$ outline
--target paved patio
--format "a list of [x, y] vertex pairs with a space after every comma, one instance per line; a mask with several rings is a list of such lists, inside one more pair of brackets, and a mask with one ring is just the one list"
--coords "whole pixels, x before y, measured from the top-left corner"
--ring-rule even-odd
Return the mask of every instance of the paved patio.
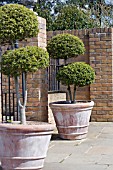
[[113, 123], [111, 122], [99, 122], [97, 123], [90, 123], [88, 137], [87, 135], [87, 139], [74, 141], [64, 140], [59, 139], [57, 132], [53, 135], [53, 139], [51, 141], [48, 152], [45, 162], [44, 170], [113, 170]]

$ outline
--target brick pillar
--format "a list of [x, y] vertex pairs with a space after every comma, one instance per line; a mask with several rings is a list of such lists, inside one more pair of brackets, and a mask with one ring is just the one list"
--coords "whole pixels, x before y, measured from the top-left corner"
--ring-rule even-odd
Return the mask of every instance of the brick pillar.
[[111, 28], [107, 28], [103, 29], [94, 29], [90, 30], [89, 35], [89, 55], [90, 65], [95, 69], [96, 73], [96, 79], [94, 84], [90, 85], [90, 97], [93, 101], [94, 99], [95, 104], [92, 115], [92, 121], [113, 121], [113, 92], [113, 76], [112, 78], [113, 72], [113, 29]]
[[[28, 77], [28, 99], [26, 112], [27, 120], [49, 121], [48, 120], [48, 108], [47, 110], [48, 102], [48, 92], [47, 77], [47, 73], [45, 68], [44, 70], [40, 70], [37, 72], [33, 74], [29, 74]], [[46, 20], [44, 18], [38, 17], [39, 25], [39, 32], [38, 37], [29, 39], [28, 40], [26, 44], [29, 45], [36, 45], [42, 48], [46, 48]]]

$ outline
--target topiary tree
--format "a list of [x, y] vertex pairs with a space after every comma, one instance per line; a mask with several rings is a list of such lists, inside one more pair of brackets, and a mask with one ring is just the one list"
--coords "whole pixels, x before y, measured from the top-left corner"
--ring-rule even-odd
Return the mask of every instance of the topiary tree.
[[[75, 103], [76, 101], [76, 88], [77, 86], [80, 87], [91, 84], [94, 81], [95, 77], [95, 73], [92, 67], [82, 62], [75, 62], [77, 63], [72, 63], [62, 67], [58, 72], [57, 75], [57, 80], [61, 81], [62, 84], [68, 86], [67, 90], [68, 90], [70, 101], [71, 103]], [[48, 42], [47, 49], [51, 58], [67, 59], [72, 57], [76, 57], [81, 54], [84, 54], [85, 50], [85, 48], [83, 42], [77, 37], [73, 35], [67, 34], [60, 34], [62, 35], [57, 35], [55, 36]], [[70, 86], [73, 85], [74, 85], [74, 87], [73, 94], [72, 94]]]
[[58, 59], [58, 58], [67, 60], [67, 59], [72, 57], [76, 57], [81, 54], [84, 54], [85, 50], [85, 48], [83, 42], [76, 36], [69, 34], [59, 34], [55, 36], [48, 42], [47, 49], [51, 58]]
[[0, 9], [0, 43], [9, 43], [13, 45], [14, 45], [15, 41], [18, 40], [22, 40], [26, 38], [36, 37], [39, 31], [38, 26], [38, 21], [37, 16], [34, 14], [35, 13], [24, 6], [17, 4], [6, 4], [8, 5], [1, 6]]
[[[6, 51], [2, 56], [2, 70], [3, 74], [8, 75], [6, 76], [12, 75], [10, 76], [14, 77], [15, 82], [15, 86], [17, 97], [18, 104], [20, 108], [21, 114], [21, 122], [22, 124], [26, 124], [25, 107], [26, 107], [27, 97], [27, 75], [30, 71], [31, 73], [36, 71], [39, 69], [41, 69], [46, 68], [49, 64], [49, 57], [48, 52], [43, 49], [36, 46], [28, 46], [24, 48], [20, 48], [12, 50]], [[24, 98], [23, 106], [22, 104], [21, 104], [19, 92], [19, 77], [23, 72], [25, 73], [24, 82], [24, 87], [25, 91], [23, 99]]]
[[[64, 86], [65, 85], [69, 87], [67, 88], [69, 93], [70, 102], [73, 103], [77, 102], [76, 101], [76, 87], [82, 87], [90, 84], [94, 82], [95, 74], [95, 73], [92, 67], [89, 65], [85, 63], [81, 62], [74, 62], [76, 63], [67, 64], [69, 65], [65, 66], [58, 71], [57, 76], [57, 80], [61, 82]], [[74, 91], [73, 95], [72, 95], [70, 87], [70, 85], [74, 85]]]
[[[2, 57], [2, 72], [7, 75], [11, 75], [15, 80], [15, 84], [17, 97], [17, 101], [19, 105], [20, 109], [21, 121], [21, 123], [26, 124], [25, 112], [26, 100], [27, 97], [26, 78], [27, 72], [33, 72], [40, 68], [44, 67], [48, 65], [48, 55], [46, 52], [39, 48], [35, 47], [30, 47], [22, 48], [15, 50], [14, 49], [14, 43], [18, 40], [22, 40], [26, 38], [36, 37], [37, 36], [39, 31], [38, 26], [38, 21], [37, 17], [34, 12], [27, 8], [22, 5], [16, 4], [8, 4], [1, 7], [0, 8], [0, 42], [1, 44], [10, 43], [12, 46], [13, 51], [10, 50], [5, 53]], [[21, 73], [22, 73], [24, 78], [23, 81], [24, 86], [23, 90], [23, 94], [26, 94], [24, 97], [24, 101], [23, 106], [20, 102], [19, 91], [19, 84], [18, 80]]]

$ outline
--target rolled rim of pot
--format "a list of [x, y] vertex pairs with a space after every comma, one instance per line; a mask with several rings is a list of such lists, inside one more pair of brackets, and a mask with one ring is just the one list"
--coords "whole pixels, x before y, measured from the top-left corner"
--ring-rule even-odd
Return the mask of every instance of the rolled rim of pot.
[[3, 131], [7, 132], [8, 131], [10, 133], [14, 133], [18, 132], [25, 133], [33, 133], [37, 132], [50, 131], [54, 131], [52, 130], [56, 127], [54, 125], [49, 123], [43, 122], [38, 122], [38, 123], [34, 125], [33, 124], [31, 125], [26, 124], [28, 125], [17, 124], [5, 123], [0, 124], [0, 131], [5, 132]]
[[76, 101], [76, 103], [67, 103], [67, 101], [61, 101], [53, 102], [49, 103], [49, 105], [52, 109], [52, 107], [56, 107], [60, 109], [62, 107], [67, 110], [67, 108], [72, 107], [70, 108], [75, 108], [75, 107], [79, 109], [80, 108], [87, 108], [88, 107], [92, 108], [94, 105], [94, 101], [88, 101], [90, 100], [86, 101], [85, 101], [80, 100]]
[[76, 36], [66, 33], [67, 34], [63, 33], [65, 34], [57, 34], [57, 35], [52, 37], [48, 42], [47, 47], [47, 51], [49, 52], [50, 58], [59, 59], [65, 59], [65, 60], [72, 57], [77, 57], [79, 55], [84, 54], [85, 50], [84, 44], [80, 38]]

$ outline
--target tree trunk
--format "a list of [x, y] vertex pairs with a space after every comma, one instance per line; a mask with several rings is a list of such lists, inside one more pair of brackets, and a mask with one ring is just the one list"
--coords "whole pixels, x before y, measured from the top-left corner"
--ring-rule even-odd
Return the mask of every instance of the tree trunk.
[[74, 85], [74, 89], [73, 96], [73, 103], [76, 103], [76, 85]]
[[[20, 109], [19, 108], [20, 112], [20, 120], [21, 124], [24, 124], [25, 126], [26, 122], [25, 109], [27, 101], [27, 89], [25, 89], [25, 92], [23, 105], [21, 104], [19, 90], [19, 77], [15, 77], [15, 85], [17, 100], [17, 102]], [[24, 80], [25, 82], [27, 81], [25, 80]], [[26, 86], [25, 85], [25, 87], [26, 87]]]
[[20, 107], [21, 117], [21, 124], [26, 125], [26, 118], [25, 111], [25, 107], [23, 106], [24, 107]]
[[71, 89], [69, 85], [68, 86], [67, 91], [68, 89], [69, 98], [72, 104], [72, 98]]

